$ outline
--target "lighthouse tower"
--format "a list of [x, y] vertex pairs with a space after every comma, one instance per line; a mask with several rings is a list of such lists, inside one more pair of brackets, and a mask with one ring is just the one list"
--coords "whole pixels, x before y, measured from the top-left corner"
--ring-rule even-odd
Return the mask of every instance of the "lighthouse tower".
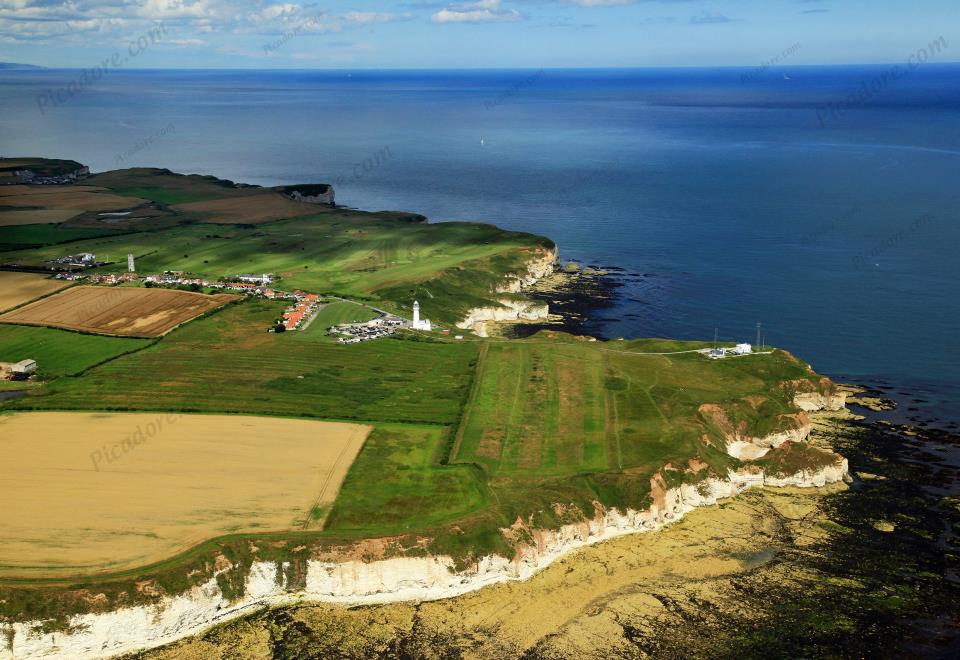
[[429, 319], [420, 319], [420, 308], [418, 300], [413, 302], [413, 314], [412, 327], [414, 330], [431, 331], [432, 327], [431, 323]]

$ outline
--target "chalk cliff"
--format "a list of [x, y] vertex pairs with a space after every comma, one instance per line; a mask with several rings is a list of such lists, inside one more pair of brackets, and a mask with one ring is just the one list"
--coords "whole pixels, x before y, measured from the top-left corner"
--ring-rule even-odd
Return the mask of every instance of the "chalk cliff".
[[307, 203], [331, 206], [335, 206], [335, 192], [333, 186], [328, 184], [305, 184], [301, 185], [280, 187], [280, 190], [296, 201]]
[[[702, 404], [699, 409], [700, 415], [723, 437], [726, 453], [741, 460], [753, 460], [764, 456], [772, 449], [780, 446], [787, 442], [803, 442], [809, 435], [811, 427], [809, 418], [806, 413], [780, 415], [781, 424], [785, 427], [780, 430], [766, 434], [756, 434], [746, 422], [734, 423], [730, 418], [727, 410], [718, 404]], [[828, 409], [824, 407], [815, 409]]]
[[[549, 315], [548, 305], [524, 300], [514, 300], [506, 298], [497, 299], [498, 306], [472, 308], [462, 320], [456, 324], [458, 328], [474, 331], [480, 337], [487, 337], [486, 322], [519, 321], [532, 321], [545, 320]], [[526, 268], [523, 272], [510, 274], [498, 285], [493, 293], [519, 293], [539, 280], [554, 272], [554, 268], [558, 258], [557, 247], [542, 250], [525, 264]]]
[[842, 409], [846, 406], [847, 391], [836, 386], [829, 378], [822, 377], [818, 386], [808, 380], [787, 381], [782, 384], [783, 388], [792, 393], [794, 405], [807, 412], [821, 410], [837, 411]]
[[526, 263], [526, 271], [521, 273], [508, 275], [503, 282], [497, 287], [496, 292], [501, 293], [517, 293], [534, 284], [541, 279], [553, 273], [559, 257], [558, 250], [555, 246], [552, 250], [545, 250], [539, 255]]
[[472, 308], [464, 319], [457, 323], [457, 328], [472, 330], [479, 336], [483, 337], [487, 336], [486, 323], [490, 322], [517, 321], [521, 320], [530, 321], [545, 320], [549, 315], [549, 309], [547, 304], [528, 301], [520, 301], [505, 299], [498, 300], [500, 307], [488, 307]]
[[[233, 568], [224, 557], [214, 577], [182, 594], [164, 597], [154, 604], [125, 607], [110, 612], [73, 615], [66, 630], [45, 633], [42, 621], [0, 624], [0, 660], [28, 658], [103, 658], [159, 646], [199, 633], [212, 626], [272, 606], [311, 602], [353, 605], [450, 598], [500, 582], [528, 579], [569, 551], [627, 534], [656, 531], [677, 521], [696, 508], [709, 506], [754, 487], [819, 487], [844, 480], [849, 469], [846, 458], [805, 444], [812, 425], [806, 412], [784, 414], [776, 432], [752, 435], [743, 423], [733, 424], [729, 408], [706, 403], [699, 412], [732, 456], [746, 460], [771, 454], [761, 461], [729, 470], [725, 475], [689, 472], [683, 476], [689, 483], [667, 486], [668, 465], [650, 480], [650, 506], [642, 510], [607, 508], [595, 501], [593, 515], [555, 529], [538, 528], [520, 519], [500, 531], [513, 547], [513, 557], [487, 555], [462, 568], [449, 556], [405, 556], [361, 559], [363, 552], [307, 559], [304, 572], [290, 571], [290, 563], [254, 562], [246, 574], [243, 596], [232, 601], [225, 597], [216, 576]], [[818, 384], [785, 383], [795, 402], [809, 410], [836, 410], [844, 407], [843, 398], [827, 379]], [[815, 460], [791, 461], [797, 454], [816, 456]]]
[[489, 555], [460, 571], [449, 556], [399, 557], [368, 561], [308, 561], [305, 580], [292, 585], [287, 581], [287, 564], [256, 562], [250, 568], [243, 597], [233, 602], [226, 600], [215, 577], [179, 596], [167, 597], [155, 604], [130, 607], [107, 613], [72, 616], [68, 632], [42, 632], [39, 622], [0, 624], [0, 660], [27, 658], [100, 658], [163, 645], [265, 607], [311, 601], [351, 605], [448, 598], [500, 582], [527, 579], [569, 551], [627, 534], [656, 531], [680, 519], [695, 508], [709, 506], [751, 488], [791, 486], [817, 487], [843, 480], [848, 470], [846, 458], [831, 453], [824, 467], [800, 470], [792, 474], [771, 474], [754, 465], [730, 471], [724, 476], [714, 476], [668, 488], [660, 473], [651, 480], [651, 505], [645, 510], [606, 508], [596, 502], [593, 517], [552, 529], [529, 528], [520, 520], [502, 533], [509, 539], [517, 539], [513, 558]]

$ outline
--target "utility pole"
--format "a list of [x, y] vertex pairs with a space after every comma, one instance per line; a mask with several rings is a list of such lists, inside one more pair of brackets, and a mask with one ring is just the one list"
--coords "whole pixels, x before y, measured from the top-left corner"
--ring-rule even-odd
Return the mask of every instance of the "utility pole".
[[761, 344], [761, 324], [759, 321], [757, 324], [757, 335], [756, 346], [760, 346]]

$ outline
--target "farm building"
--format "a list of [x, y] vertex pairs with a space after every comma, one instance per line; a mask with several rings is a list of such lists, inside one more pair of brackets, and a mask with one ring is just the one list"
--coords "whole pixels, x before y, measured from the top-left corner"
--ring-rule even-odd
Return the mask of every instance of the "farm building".
[[0, 377], [15, 380], [22, 380], [27, 378], [37, 370], [37, 361], [30, 359], [25, 359], [15, 363], [0, 363]]

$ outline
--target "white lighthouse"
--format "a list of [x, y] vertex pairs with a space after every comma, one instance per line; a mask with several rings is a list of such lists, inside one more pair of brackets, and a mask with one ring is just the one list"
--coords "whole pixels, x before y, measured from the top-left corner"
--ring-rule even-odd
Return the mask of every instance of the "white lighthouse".
[[413, 314], [412, 327], [414, 330], [431, 331], [431, 323], [429, 319], [425, 319], [421, 320], [420, 315], [420, 307], [419, 302], [415, 300], [413, 304]]
[[127, 255], [128, 268], [128, 272], [135, 273], [135, 264], [134, 255], [131, 253]]

